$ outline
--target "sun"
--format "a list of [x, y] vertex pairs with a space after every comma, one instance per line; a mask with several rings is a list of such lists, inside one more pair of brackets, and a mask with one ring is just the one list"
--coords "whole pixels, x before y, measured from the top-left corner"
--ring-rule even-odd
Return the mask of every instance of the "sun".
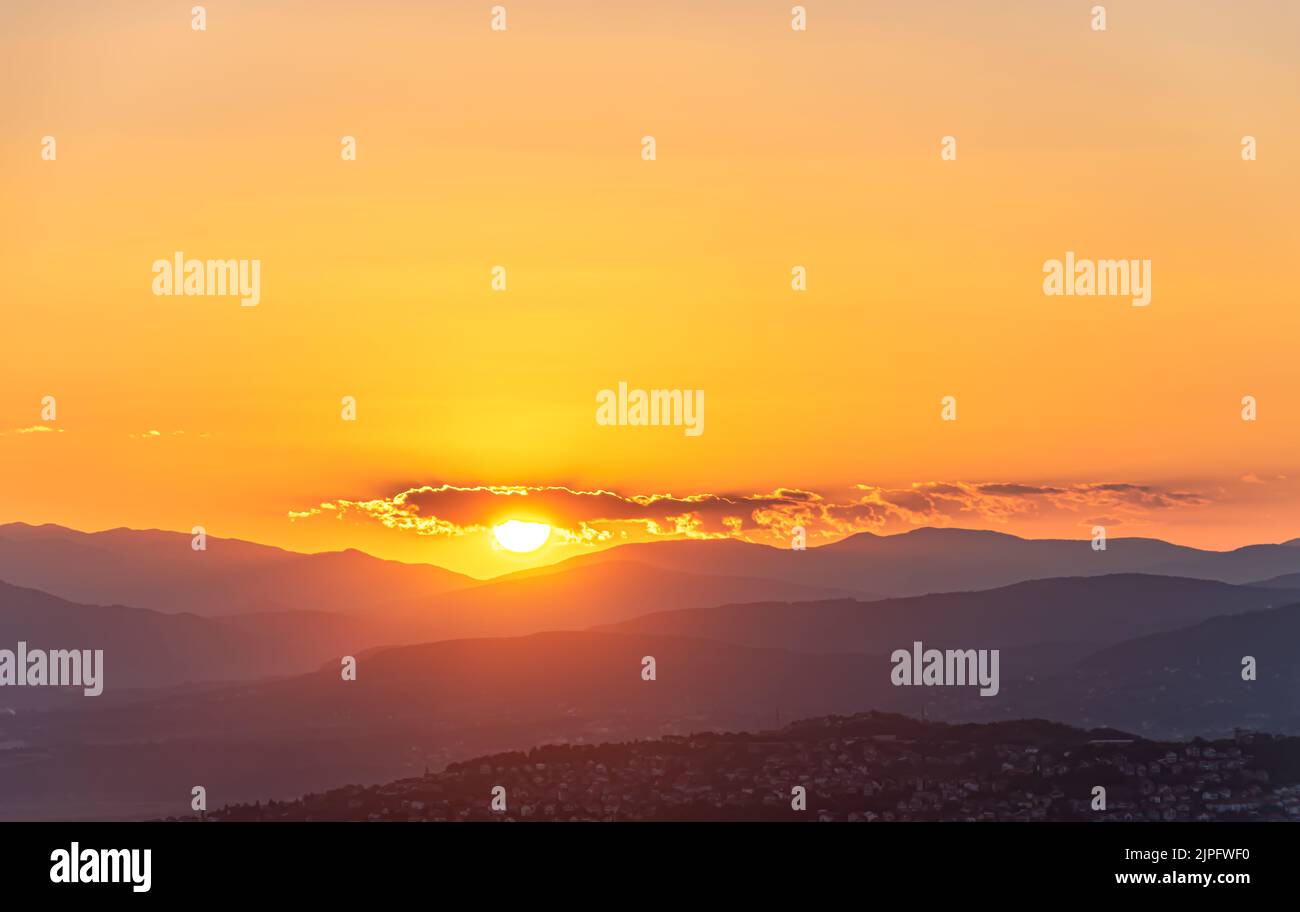
[[536, 550], [546, 543], [551, 533], [551, 527], [546, 523], [509, 520], [493, 527], [493, 532], [496, 542], [506, 550], [517, 553], [528, 553]]

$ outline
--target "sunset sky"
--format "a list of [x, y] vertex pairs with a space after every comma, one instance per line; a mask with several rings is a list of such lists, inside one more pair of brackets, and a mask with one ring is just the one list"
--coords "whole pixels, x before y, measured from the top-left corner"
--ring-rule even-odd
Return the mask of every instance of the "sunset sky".
[[[489, 2], [208, 2], [208, 30], [192, 31], [188, 2], [6, 2], [0, 9], [0, 327], [0, 521], [53, 522], [80, 528], [192, 528], [308, 551], [350, 547], [487, 576], [654, 534], [734, 535], [783, 544], [792, 523], [807, 523], [812, 545], [856, 531], [895, 532], [930, 523], [1084, 539], [1092, 526], [1218, 549], [1300, 536], [1300, 220], [1300, 5], [1292, 2], [1108, 2], [1108, 30], [1089, 29], [1089, 2], [908, 3], [808, 2], [808, 31], [790, 30], [790, 2], [506, 2], [509, 30], [489, 30]], [[1154, 291], [1145, 309], [1119, 297], [1045, 297], [1042, 264], [1070, 250], [1082, 257], [1151, 259]], [[635, 387], [705, 390], [705, 432], [596, 424], [596, 393], [622, 380]], [[179, 251], [196, 258], [261, 260], [261, 299], [154, 296], [150, 263]], [[489, 526], [512, 518], [551, 522], [558, 533], [531, 558], [494, 551]], [[940, 421], [941, 398], [957, 397], [958, 421]], [[357, 397], [357, 421], [340, 420], [342, 396]], [[1241, 160], [1242, 136], [1257, 137], [1258, 161]], [[508, 290], [491, 291], [492, 266], [507, 267]], [[790, 289], [794, 265], [808, 268], [808, 291]], [[939, 159], [944, 135], [957, 137], [957, 161]], [[357, 137], [357, 161], [340, 160], [344, 135]], [[1240, 419], [1244, 395], [1258, 400], [1258, 421]], [[657, 138], [657, 161], [641, 160], [643, 135]], [[56, 397], [57, 420], [42, 421], [41, 397]], [[57, 160], [41, 160], [45, 135], [57, 139]]]

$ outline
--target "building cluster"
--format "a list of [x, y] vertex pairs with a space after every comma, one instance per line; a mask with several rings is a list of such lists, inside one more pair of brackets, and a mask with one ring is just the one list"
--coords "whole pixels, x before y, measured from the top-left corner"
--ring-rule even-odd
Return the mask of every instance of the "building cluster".
[[289, 802], [230, 806], [209, 816], [220, 819], [457, 821], [490, 820], [764, 820], [871, 821], [964, 820], [1300, 820], [1300, 739], [1243, 736], [1219, 742], [1164, 743], [1133, 739], [1089, 739], [1081, 731], [1066, 739], [1055, 725], [1035, 737], [1029, 723], [951, 726], [870, 713], [804, 722], [779, 731], [755, 734], [700, 734], [604, 745], [555, 745], [450, 764], [445, 770], [380, 786], [340, 788]]

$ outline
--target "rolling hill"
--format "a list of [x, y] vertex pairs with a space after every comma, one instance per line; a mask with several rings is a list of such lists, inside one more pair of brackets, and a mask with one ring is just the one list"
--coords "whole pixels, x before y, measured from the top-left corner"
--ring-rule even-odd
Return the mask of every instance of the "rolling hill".
[[[828, 711], [851, 712], [889, 702], [888, 665], [862, 656], [818, 656], [736, 647], [710, 641], [581, 632], [557, 632], [514, 638], [462, 640], [379, 650], [359, 655], [356, 681], [342, 681], [337, 663], [310, 674], [251, 684], [186, 690], [143, 702], [85, 705], [88, 700], [54, 711], [0, 717], [0, 807], [0, 818], [145, 816], [185, 812], [193, 784], [202, 783], [215, 803], [282, 797], [350, 782], [380, 782], [481, 753], [553, 742], [603, 740], [759, 724]], [[642, 680], [642, 657], [657, 658], [657, 681]]]
[[[1183, 733], [1230, 735], [1236, 727], [1292, 734], [1300, 732], [1300, 597], [1295, 604], [1211, 619], [1189, 627], [1134, 639], [1107, 648], [1077, 664], [1058, 688], [1053, 684], [1047, 698], [1057, 714], [1069, 711], [1076, 720], [1098, 719], [1142, 733]], [[1242, 679], [1244, 656], [1256, 661], [1256, 680]]]
[[1212, 581], [1132, 574], [1036, 580], [984, 591], [945, 593], [868, 602], [846, 600], [800, 603], [771, 602], [658, 612], [599, 629], [617, 632], [705, 638], [754, 647], [776, 647], [809, 652], [853, 652], [885, 654], [918, 640], [941, 647], [1004, 648], [1056, 643], [1095, 648], [1151, 633], [1185, 626], [1213, 617], [1269, 607], [1288, 597], [1283, 591], [1234, 586]]
[[355, 614], [370, 611], [379, 592], [384, 599], [427, 597], [480, 582], [436, 566], [382, 560], [354, 550], [315, 554], [303, 554], [234, 539], [208, 537], [206, 551], [192, 551], [190, 534], [122, 529], [85, 533], [53, 525], [0, 524], [0, 580], [48, 592], [73, 601], [94, 604], [118, 603], [169, 613], [187, 612], [206, 616], [301, 609]]
[[1254, 545], [1228, 552], [1205, 551], [1143, 538], [1111, 538], [1105, 551], [1093, 551], [1090, 540], [1032, 540], [996, 532], [955, 529], [922, 528], [886, 537], [863, 532], [829, 545], [798, 551], [730, 540], [636, 543], [571, 558], [554, 566], [498, 578], [525, 577], [613, 560], [631, 561], [671, 570], [777, 580], [872, 593], [892, 597], [995, 588], [1033, 579], [1125, 573], [1143, 573], [1243, 583], [1271, 575], [1300, 571], [1300, 549], [1292, 545]]
[[[1130, 640], [1047, 670], [1019, 668], [1014, 647], [1002, 664], [1002, 690], [996, 698], [981, 698], [972, 687], [891, 687], [886, 653], [807, 653], [654, 633], [557, 632], [518, 637], [460, 640], [373, 650], [358, 655], [357, 680], [343, 681], [336, 662], [304, 675], [242, 684], [191, 688], [131, 702], [75, 702], [55, 710], [0, 717], [0, 816], [141, 816], [186, 813], [190, 786], [201, 782], [215, 803], [283, 798], [347, 783], [378, 783], [486, 752], [553, 743], [586, 743], [724, 728], [767, 726], [802, 716], [880, 710], [961, 722], [1040, 718], [1090, 727], [1111, 726], [1146, 734], [1210, 735], [1239, 724], [1285, 733], [1298, 731], [1295, 638], [1298, 608], [1238, 613]], [[1239, 680], [1240, 654], [1248, 648], [1261, 662], [1261, 679], [1248, 687]], [[1260, 596], [1223, 587], [1221, 605], [1244, 605]], [[641, 679], [644, 656], [656, 658], [656, 681]], [[786, 613], [822, 603], [786, 606]]]
[[680, 571], [633, 562], [612, 560], [523, 576], [508, 576], [492, 582], [430, 598], [386, 605], [378, 612], [402, 642], [485, 636], [517, 636], [542, 630], [577, 629], [621, 621], [670, 606], [683, 609], [775, 598], [790, 601], [807, 601], [854, 595], [844, 590], [788, 582]]
[[110, 703], [136, 689], [291, 674], [318, 667], [323, 659], [357, 637], [357, 621], [343, 616], [296, 612], [236, 619], [210, 619], [187, 613], [171, 614], [118, 605], [86, 605], [74, 603], [36, 590], [0, 583], [0, 649], [14, 650], [21, 640], [31, 649], [78, 649], [103, 650], [103, 694], [89, 699], [78, 689], [47, 687], [6, 687], [0, 690], [0, 709]]
[[1252, 582], [1251, 585], [1266, 588], [1285, 589], [1300, 590], [1300, 573], [1291, 573]]

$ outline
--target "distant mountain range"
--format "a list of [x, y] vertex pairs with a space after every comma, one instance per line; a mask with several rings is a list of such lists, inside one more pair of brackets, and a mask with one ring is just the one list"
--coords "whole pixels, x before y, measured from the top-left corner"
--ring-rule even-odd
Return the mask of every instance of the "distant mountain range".
[[[23, 636], [32, 646], [105, 648], [109, 655], [110, 690], [297, 674], [370, 648], [485, 636], [518, 636], [540, 630], [599, 628], [614, 632], [714, 639], [736, 645], [807, 652], [887, 653], [919, 639], [941, 647], [950, 643], [1020, 650], [1024, 663], [1057, 664], [1125, 639], [1282, 602], [1287, 590], [1233, 586], [1217, 582], [1132, 574], [1030, 581], [987, 591], [947, 593], [874, 601], [840, 598], [841, 590], [783, 581], [694, 573], [608, 559], [549, 572], [514, 576], [414, 599], [390, 601], [382, 584], [347, 612], [299, 608], [213, 616], [73, 603], [36, 590], [0, 585], [0, 644]], [[0, 708], [61, 699], [57, 692], [39, 690], [0, 692]], [[366, 570], [406, 574], [409, 566], [379, 562]], [[320, 587], [310, 588], [307, 605]]]
[[[66, 702], [59, 710], [0, 717], [0, 817], [32, 816], [34, 801], [48, 812], [168, 814], [188, 795], [187, 781], [205, 783], [216, 801], [287, 797], [345, 782], [367, 783], [413, 774], [479, 753], [564, 741], [586, 742], [776, 724], [780, 719], [884, 709], [934, 719], [986, 722], [1035, 717], [1090, 727], [1115, 726], [1153, 737], [1229, 734], [1237, 726], [1300, 734], [1295, 695], [1300, 684], [1300, 656], [1291, 648], [1300, 607], [1234, 613], [1173, 631], [1126, 640], [1083, 659], [1063, 658], [1059, 665], [1022, 663], [1015, 647], [1003, 658], [1001, 694], [995, 699], [980, 698], [971, 687], [894, 688], [887, 653], [871, 651], [871, 642], [856, 642], [865, 652], [804, 652], [724, 643], [718, 639], [587, 630], [378, 649], [359, 655], [357, 681], [343, 681], [336, 663], [309, 674], [251, 684], [183, 688], [153, 699]], [[1240, 655], [1254, 654], [1260, 662], [1260, 680], [1240, 682]], [[641, 678], [643, 656], [654, 656], [657, 676], [653, 682]], [[1214, 586], [1232, 607], [1250, 596]], [[92, 776], [92, 769], [114, 769], [111, 778]], [[1078, 580], [1055, 581], [1063, 590], [1078, 585]], [[810, 606], [790, 602], [790, 613]]]
[[812, 652], [856, 652], [886, 654], [919, 640], [942, 648], [950, 646], [996, 648], [1067, 644], [1089, 651], [1130, 638], [1195, 623], [1211, 617], [1271, 607], [1289, 599], [1300, 601], [1300, 591], [1235, 586], [1211, 581], [1136, 574], [1117, 574], [1108, 576], [1036, 580], [984, 591], [947, 593], [875, 601], [835, 600], [796, 604], [770, 601], [651, 613], [599, 629], [617, 632], [709, 638], [746, 646], [782, 648]]
[[610, 560], [633, 561], [666, 569], [779, 580], [893, 596], [995, 588], [1033, 579], [1125, 573], [1140, 573], [1244, 583], [1288, 573], [1300, 573], [1300, 548], [1294, 543], [1253, 545], [1226, 552], [1207, 551], [1144, 538], [1111, 538], [1103, 552], [1093, 550], [1090, 540], [1031, 540], [997, 532], [956, 529], [923, 528], [886, 537], [863, 532], [829, 545], [798, 551], [729, 540], [636, 543], [572, 558], [549, 567], [513, 575], [521, 578]]
[[1300, 590], [1300, 573], [1291, 573], [1259, 581], [1253, 584], [1262, 587]]
[[[359, 656], [357, 681], [342, 681], [338, 664], [310, 674], [252, 684], [182, 689], [146, 702], [80, 700], [56, 711], [0, 716], [0, 802], [0, 819], [51, 816], [156, 815], [182, 811], [193, 784], [205, 784], [213, 801], [282, 797], [347, 782], [380, 782], [478, 753], [556, 741], [654, 736], [666, 732], [760, 724], [812, 714], [827, 706], [844, 712], [885, 703], [889, 688], [880, 666], [855, 655], [831, 657], [742, 648], [712, 641], [585, 632], [554, 632], [521, 637], [451, 641], [379, 650]], [[642, 657], [656, 657], [658, 680], [641, 680]]]
[[[344, 654], [340, 651], [363, 636], [360, 621], [346, 616], [315, 612], [292, 612], [209, 619], [188, 613], [172, 614], [119, 605], [85, 605], [70, 602], [40, 591], [0, 583], [0, 649], [14, 650], [20, 640], [30, 649], [103, 649], [105, 693], [93, 700], [109, 702], [123, 696], [134, 699], [139, 694], [121, 692], [205, 682], [217, 682], [300, 673], [319, 666], [327, 656]], [[49, 687], [6, 687], [0, 690], [0, 710], [65, 705], [79, 706], [83, 698], [78, 692]]]
[[[1193, 626], [1123, 642], [1095, 654], [1074, 667], [1060, 685], [1059, 693], [1050, 688], [1038, 694], [1038, 701], [1020, 701], [1024, 709], [1051, 707], [1055, 716], [1067, 711], [1078, 721], [1103, 718], [1141, 733], [1196, 732], [1230, 733], [1235, 727], [1295, 734], [1300, 731], [1300, 603], [1300, 597], [1282, 607], [1210, 619]], [[1256, 661], [1256, 680], [1242, 680], [1243, 659], [1249, 656]]]
[[[508, 584], [580, 570], [593, 575], [600, 564], [641, 565], [681, 574], [746, 580], [747, 590], [722, 595], [727, 600], [750, 601], [755, 580], [779, 581], [805, 589], [771, 591], [770, 598], [797, 599], [850, 595], [865, 598], [988, 589], [1033, 579], [1125, 573], [1143, 573], [1243, 583], [1300, 573], [1300, 546], [1292, 543], [1254, 545], [1226, 552], [1203, 551], [1151, 539], [1112, 538], [1104, 551], [1094, 551], [1089, 540], [1031, 540], [996, 532], [926, 528], [889, 536], [860, 533], [833, 544], [799, 551], [729, 540], [634, 543], [574, 557], [557, 564], [482, 581], [427, 564], [413, 564], [377, 559], [356, 550], [305, 555], [239, 540], [208, 537], [206, 551], [192, 551], [188, 533], [118, 529], [88, 534], [54, 525], [0, 524], [0, 581], [42, 590], [75, 602], [124, 604], [161, 611], [216, 615], [301, 609], [374, 616], [379, 606], [391, 603], [434, 613], [445, 593]], [[470, 597], [500, 605], [496, 594]], [[571, 594], [578, 586], [552, 583]], [[580, 623], [598, 623], [601, 619], [588, 615]]]
[[[0, 648], [12, 648], [20, 638], [33, 648], [103, 648], [111, 661], [111, 690], [293, 675], [385, 643], [399, 645], [467, 636], [518, 635], [542, 628], [581, 628], [611, 619], [621, 619], [668, 604], [697, 605], [776, 594], [789, 598], [822, 596], [834, 592], [789, 584], [677, 574], [637, 565], [608, 564], [530, 581], [478, 587], [445, 596], [434, 611], [407, 604], [387, 608], [373, 618], [327, 612], [299, 610], [202, 617], [190, 613], [170, 614], [127, 606], [77, 604], [37, 590], [0, 583]], [[62, 692], [43, 689], [0, 691], [0, 707], [42, 705], [63, 700]]]
[[303, 554], [239, 540], [207, 537], [205, 551], [191, 549], [191, 535], [175, 532], [120, 529], [87, 533], [52, 525], [0, 524], [0, 581], [41, 590], [72, 601], [95, 604], [125, 604], [167, 613], [191, 613], [211, 616], [301, 608], [338, 613], [365, 613], [373, 607], [377, 593], [390, 600], [427, 597], [480, 582], [470, 577], [427, 564], [409, 564], [379, 559], [355, 550], [315, 554]]
[[630, 561], [611, 560], [526, 576], [510, 575], [488, 583], [430, 598], [385, 605], [380, 614], [405, 643], [454, 637], [516, 635], [551, 629], [578, 629], [632, 618], [668, 607], [691, 608], [775, 598], [790, 601], [820, 600], [862, 594], [842, 589], [795, 582], [713, 574], [654, 566]]
[[[186, 534], [119, 530], [92, 534], [11, 524], [0, 531], [0, 647], [105, 649], [105, 694], [94, 699], [44, 687], [0, 689], [0, 818], [162, 816], [185, 811], [191, 786], [204, 783], [216, 804], [296, 795], [349, 782], [382, 782], [483, 753], [559, 741], [597, 741], [713, 729], [764, 728], [802, 716], [884, 710], [958, 722], [1038, 717], [1087, 727], [1112, 726], [1159, 738], [1222, 733], [1240, 725], [1298, 734], [1300, 590], [1285, 586], [1300, 567], [1295, 542], [1217, 554], [1141, 539], [1112, 540], [1104, 553], [1083, 542], [1038, 542], [990, 533], [930, 529], [892, 537], [860, 536], [803, 553], [721, 540], [629, 545], [485, 582], [431, 567], [378, 560], [356, 552], [305, 555], [210, 537], [206, 552], [193, 552]], [[919, 639], [929, 648], [1001, 649], [1001, 692], [983, 699], [970, 687], [892, 687], [889, 654]], [[1240, 681], [1242, 655], [1259, 660], [1258, 681]], [[340, 656], [358, 657], [357, 681], [340, 679]], [[656, 658], [656, 681], [640, 677], [645, 656]], [[874, 599], [865, 593], [902, 589], [923, 593]], [[1239, 585], [1216, 578], [1264, 579], [1263, 585]]]

